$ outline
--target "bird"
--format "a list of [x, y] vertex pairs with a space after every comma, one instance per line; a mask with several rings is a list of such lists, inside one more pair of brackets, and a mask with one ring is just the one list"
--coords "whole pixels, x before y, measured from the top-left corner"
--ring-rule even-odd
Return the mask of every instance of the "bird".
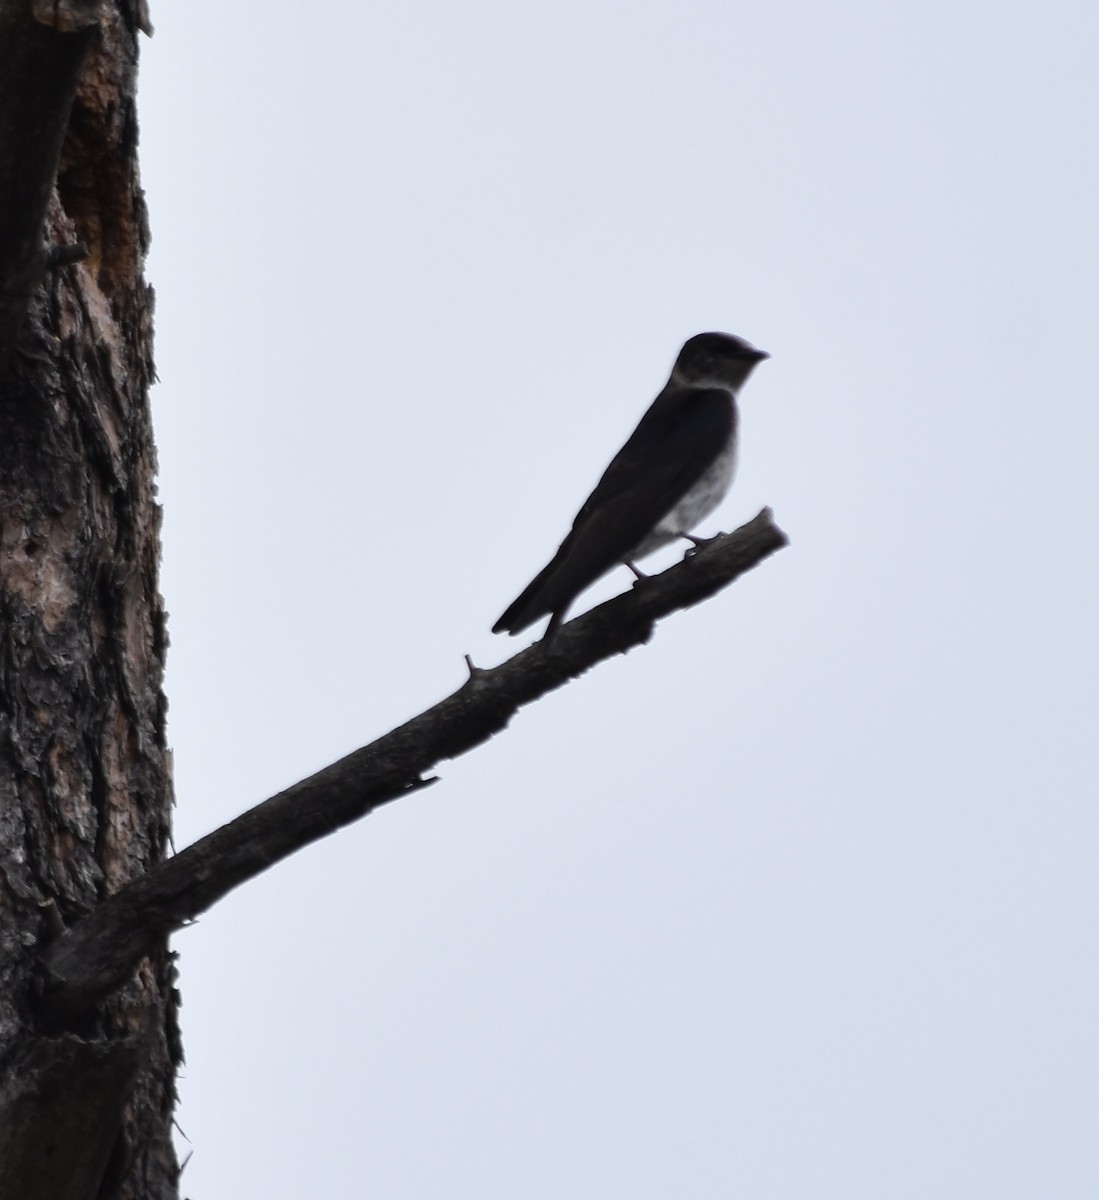
[[625, 444], [612, 460], [573, 522], [572, 527], [554, 556], [495, 623], [492, 632], [515, 635], [549, 614], [545, 638], [550, 639], [577, 597], [603, 574], [624, 563], [636, 572], [634, 561], [684, 536], [716, 508], [732, 484], [737, 438], [737, 394], [756, 366], [771, 356], [738, 336], [710, 331], [689, 338], [678, 354], [668, 380]]

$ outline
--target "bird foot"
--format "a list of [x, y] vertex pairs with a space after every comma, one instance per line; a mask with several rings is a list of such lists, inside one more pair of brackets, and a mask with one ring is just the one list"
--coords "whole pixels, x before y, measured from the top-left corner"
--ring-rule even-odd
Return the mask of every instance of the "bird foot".
[[707, 545], [721, 537], [727, 536], [721, 531], [708, 538], [699, 538], [685, 532], [681, 532], [676, 535], [692, 544], [685, 553], [686, 558], [692, 557]]

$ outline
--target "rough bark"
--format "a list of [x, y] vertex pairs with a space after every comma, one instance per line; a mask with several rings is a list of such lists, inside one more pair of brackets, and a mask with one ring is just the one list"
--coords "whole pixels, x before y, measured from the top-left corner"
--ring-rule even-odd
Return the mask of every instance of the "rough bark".
[[[170, 1137], [178, 1043], [173, 965], [163, 940], [154, 942], [121, 987], [68, 1025], [47, 1022], [34, 985], [34, 965], [44, 945], [165, 857], [172, 796], [161, 684], [165, 650], [164, 619], [157, 587], [159, 512], [154, 497], [155, 460], [149, 416], [152, 298], [141, 273], [149, 235], [137, 172], [135, 100], [139, 11], [131, 4], [3, 0], [0, 10], [0, 754], [0, 1196], [32, 1200], [173, 1200], [179, 1175]], [[64, 249], [83, 243], [84, 262]]]
[[36, 284], [64, 251], [62, 246], [47, 248], [43, 242], [44, 217], [53, 189], [77, 84], [95, 35], [96, 5], [57, 9], [53, 23], [42, 23], [31, 4], [6, 1], [0, 9], [0, 198], [0, 360], [7, 362]]

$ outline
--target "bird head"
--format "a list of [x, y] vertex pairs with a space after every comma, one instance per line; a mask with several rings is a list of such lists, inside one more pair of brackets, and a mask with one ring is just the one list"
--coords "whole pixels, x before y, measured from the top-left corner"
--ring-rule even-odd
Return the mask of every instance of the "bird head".
[[742, 385], [756, 365], [770, 356], [743, 339], [726, 333], [710, 332], [696, 335], [686, 342], [680, 352], [672, 371], [672, 380], [682, 385], [694, 387], [721, 387], [735, 391]]

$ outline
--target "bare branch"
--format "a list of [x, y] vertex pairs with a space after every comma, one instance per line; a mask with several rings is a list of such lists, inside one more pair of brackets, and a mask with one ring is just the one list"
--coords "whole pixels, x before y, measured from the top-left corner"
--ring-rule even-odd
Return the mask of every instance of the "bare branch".
[[160, 938], [197, 917], [228, 892], [304, 846], [356, 820], [384, 804], [435, 781], [423, 775], [441, 761], [464, 753], [505, 728], [518, 709], [584, 673], [597, 663], [648, 641], [657, 619], [706, 599], [788, 543], [765, 508], [754, 520], [732, 534], [716, 537], [662, 574], [638, 581], [632, 589], [558, 629], [552, 640], [536, 643], [494, 669], [471, 668], [469, 677], [457, 692], [388, 734], [254, 808], [189, 847], [123, 889], [44, 949], [44, 1011], [53, 1021], [67, 1021], [120, 983]]

